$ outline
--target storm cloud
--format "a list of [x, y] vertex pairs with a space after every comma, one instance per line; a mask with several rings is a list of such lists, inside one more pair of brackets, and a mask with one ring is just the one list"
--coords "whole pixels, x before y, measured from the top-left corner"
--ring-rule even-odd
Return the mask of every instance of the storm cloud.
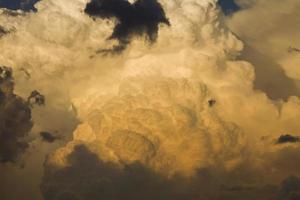
[[[240, 55], [254, 44], [251, 40], [242, 41], [226, 28], [223, 14], [216, 0], [193, 0], [125, 1], [51, 0], [42, 0], [36, 6], [39, 12], [33, 13], [17, 12], [23, 14], [14, 17], [0, 12], [0, 24], [8, 30], [16, 30], [0, 39], [0, 63], [14, 68], [15, 82], [15, 93], [25, 97], [35, 88], [47, 97], [47, 106], [33, 107], [32, 113], [34, 124], [31, 136], [41, 137], [40, 133], [45, 130], [52, 134], [44, 133], [41, 140], [34, 140], [30, 146], [34, 152], [27, 161], [31, 166], [12, 174], [10, 164], [4, 172], [5, 176], [0, 182], [7, 183], [0, 191], [2, 199], [35, 199], [40, 182], [45, 200], [108, 199], [148, 199], [227, 200], [264, 200], [277, 198], [281, 182], [291, 175], [300, 176], [299, 143], [274, 144], [282, 133], [300, 134], [300, 99], [294, 96], [299, 90], [293, 80], [278, 79], [275, 72], [266, 55], [254, 49], [252, 64], [246, 61]], [[300, 53], [287, 51], [289, 46], [300, 48], [297, 43], [289, 42], [284, 44], [282, 50], [296, 61]], [[44, 97], [34, 92], [28, 104], [43, 104]], [[271, 85], [264, 84], [257, 88], [254, 81], [258, 78], [278, 84], [281, 91]], [[100, 53], [120, 53], [119, 56], [95, 56], [89, 59], [98, 49]], [[255, 61], [272, 70], [260, 74], [255, 70], [261, 67]], [[64, 140], [51, 143], [44, 140], [52, 141], [57, 136], [64, 136]], [[237, 13], [244, 12], [248, 7], [238, 3], [244, 9], [229, 16], [234, 18]], [[158, 10], [153, 19], [151, 5]], [[295, 68], [288, 68], [289, 76], [299, 76], [289, 70]], [[161, 18], [168, 21], [157, 19], [157, 13], [164, 13]], [[31, 171], [38, 175], [31, 179]], [[285, 97], [285, 101], [273, 100]], [[275, 93], [270, 99], [270, 90]], [[148, 34], [148, 23], [152, 32]], [[144, 38], [152, 45], [146, 44]], [[45, 178], [40, 179], [42, 172]]]
[[[283, 180], [279, 186], [273, 185], [267, 185], [263, 186], [255, 185], [251, 185], [251, 180], [247, 185], [242, 185], [237, 180], [241, 178], [247, 178], [240, 174], [237, 176], [236, 172], [225, 174], [219, 172], [212, 168], [204, 168], [200, 169], [191, 177], [186, 177], [179, 174], [169, 177], [157, 172], [140, 162], [124, 163], [122, 165], [112, 162], [99, 159], [99, 155], [91, 151], [88, 146], [81, 144], [76, 144], [73, 150], [66, 158], [67, 165], [63, 167], [53, 165], [47, 160], [45, 164], [45, 172], [41, 186], [42, 193], [45, 200], [96, 200], [100, 199], [113, 200], [138, 200], [142, 199], [151, 200], [155, 199], [164, 200], [248, 200], [256, 199], [259, 200], [273, 199], [280, 200], [298, 200], [300, 193], [300, 179], [295, 176], [291, 176]], [[237, 173], [253, 173], [253, 172], [241, 171]], [[235, 179], [236, 183], [231, 183]]]
[[41, 187], [45, 200], [95, 200], [99, 199], [114, 200], [138, 200], [142, 199], [149, 200], [157, 199], [166, 200], [186, 200], [197, 199], [202, 200], [207, 199], [211, 199], [216, 196], [215, 190], [218, 184], [210, 172], [206, 170], [198, 171], [197, 178], [187, 179], [179, 176], [171, 178], [166, 177], [154, 171], [141, 163], [137, 162], [121, 166], [111, 162], [106, 162], [99, 159], [97, 155], [93, 153], [84, 145], [77, 145], [67, 159], [69, 164], [64, 168], [56, 168], [46, 164], [46, 170]]
[[282, 182], [280, 192], [278, 196], [278, 200], [296, 200], [300, 199], [300, 178], [296, 176], [293, 176], [289, 177]]

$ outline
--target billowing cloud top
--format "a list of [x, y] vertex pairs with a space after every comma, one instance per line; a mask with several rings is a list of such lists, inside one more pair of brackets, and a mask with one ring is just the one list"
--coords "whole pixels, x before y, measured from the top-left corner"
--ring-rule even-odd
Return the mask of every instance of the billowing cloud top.
[[[299, 142], [283, 142], [287, 133], [295, 139], [299, 137], [300, 100], [298, 96], [297, 71], [293, 64], [298, 62], [298, 51], [274, 54], [268, 52], [271, 48], [262, 45], [265, 38], [256, 44], [243, 24], [239, 26], [240, 19], [252, 21], [251, 12], [258, 12], [255, 1], [238, 1], [239, 5], [245, 9], [225, 19], [226, 23], [238, 34], [240, 40], [225, 25], [216, 0], [145, 0], [131, 1], [43, 0], [36, 4], [38, 12], [13, 16], [2, 13], [0, 17], [0, 25], [9, 32], [0, 38], [0, 64], [11, 66], [15, 70], [16, 84], [15, 91], [21, 94], [27, 93], [29, 84], [47, 96], [46, 115], [42, 115], [39, 109], [33, 110], [35, 122], [34, 130], [50, 130], [41, 136], [50, 139], [56, 127], [67, 137], [71, 135], [70, 141], [49, 154], [44, 164], [45, 171], [41, 186], [44, 200], [71, 199], [96, 199], [103, 197], [110, 199], [152, 199], [162, 197], [166, 199], [254, 199], [263, 200], [289, 197], [298, 192], [298, 179], [294, 176], [300, 176]], [[272, 28], [264, 25], [264, 29], [249, 30], [255, 35], [266, 37]], [[114, 50], [125, 45], [116, 56], [97, 54], [100, 50]], [[270, 44], [286, 46], [278, 37], [271, 37]], [[260, 72], [258, 66], [277, 67], [269, 69], [272, 75]], [[267, 86], [273, 75], [283, 79], [276, 79], [274, 88]], [[283, 55], [272, 65], [267, 65], [275, 55]], [[156, 42], [149, 46], [141, 35]], [[73, 114], [81, 121], [74, 128]], [[295, 0], [288, 5], [300, 5]], [[244, 12], [246, 17], [235, 19]], [[159, 24], [169, 24], [172, 26], [159, 26]]]

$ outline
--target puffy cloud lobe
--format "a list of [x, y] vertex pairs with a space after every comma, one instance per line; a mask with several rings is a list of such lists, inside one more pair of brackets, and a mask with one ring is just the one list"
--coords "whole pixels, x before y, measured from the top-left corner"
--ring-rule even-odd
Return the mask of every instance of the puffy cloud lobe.
[[[90, 142], [101, 141], [123, 162], [130, 163], [136, 161], [143, 163], [160, 172], [170, 175], [177, 173], [182, 173], [186, 175], [192, 175], [195, 170], [219, 163], [219, 167], [230, 168], [239, 162], [240, 157], [238, 152], [244, 148], [243, 132], [233, 124], [226, 123], [210, 112], [211, 109], [207, 102], [209, 92], [204, 84], [196, 82], [191, 82], [185, 79], [176, 80], [170, 79], [163, 79], [141, 80], [132, 78], [122, 84], [119, 91], [120, 95], [111, 99], [100, 108], [89, 113], [86, 123], [80, 125], [74, 133], [74, 140], [81, 140]], [[191, 157], [186, 157], [187, 154], [194, 155]], [[90, 127], [91, 131], [84, 131]]]
[[112, 34], [109, 39], [116, 39], [120, 42], [119, 46], [114, 47], [113, 51], [118, 52], [124, 50], [126, 46], [130, 41], [132, 36], [139, 36], [146, 35], [150, 42], [155, 42], [157, 37], [160, 22], [165, 24], [170, 25], [169, 21], [166, 17], [165, 13], [160, 3], [155, 0], [138, 0], [131, 4], [128, 0], [93, 0], [87, 4], [84, 12], [93, 17], [99, 17], [104, 19], [109, 18], [107, 19], [116, 18], [117, 21]]
[[[78, 126], [74, 133], [74, 139], [64, 147], [51, 154], [45, 164], [45, 175], [42, 185], [43, 194], [46, 199], [96, 199], [102, 197], [109, 199], [151, 199], [155, 198], [162, 199], [212, 199], [221, 194], [219, 176], [225, 171], [230, 171], [239, 166], [242, 159], [240, 155], [246, 148], [241, 130], [233, 124], [224, 122], [212, 113], [211, 108], [208, 103], [209, 92], [203, 84], [182, 79], [178, 80], [168, 79], [157, 79], [147, 80], [131, 79], [121, 84], [119, 95], [109, 100], [97, 110], [92, 110], [85, 122]], [[83, 176], [76, 176], [80, 170]], [[86, 155], [87, 149], [92, 156]], [[81, 168], [82, 164], [88, 168]], [[76, 158], [75, 162], [70, 158]]]
[[14, 85], [11, 68], [1, 67], [0, 70], [1, 75], [0, 80], [0, 162], [14, 162], [18, 159], [20, 154], [24, 152], [28, 146], [28, 142], [22, 141], [27, 136], [32, 127], [31, 114], [31, 110], [28, 104], [20, 97], [14, 94]]

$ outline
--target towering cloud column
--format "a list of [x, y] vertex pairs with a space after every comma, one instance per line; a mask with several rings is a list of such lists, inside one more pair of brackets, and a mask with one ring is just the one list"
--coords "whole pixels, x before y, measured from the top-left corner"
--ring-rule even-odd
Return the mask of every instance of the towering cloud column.
[[[47, 98], [47, 115], [38, 115], [35, 127], [59, 127], [59, 131], [68, 139], [69, 133], [72, 139], [60, 148], [50, 153], [44, 164], [45, 173], [41, 184], [42, 194], [46, 200], [71, 199], [185, 199], [262, 199], [277, 199], [276, 195], [290, 195], [297, 190], [288, 188], [289, 183], [298, 184], [296, 177], [287, 179], [282, 185], [282, 194], [278, 188], [283, 180], [292, 175], [299, 176], [299, 133], [300, 101], [298, 97], [287, 96], [286, 101], [270, 99], [269, 94], [257, 89], [255, 66], [240, 57], [246, 45], [226, 28], [216, 0], [139, 0], [135, 1], [117, 0], [75, 0], [44, 0], [36, 4], [38, 13], [8, 15], [3, 12], [0, 16], [0, 25], [9, 32], [0, 38], [0, 62], [13, 67], [16, 72], [16, 92], [25, 93], [28, 84], [43, 91]], [[76, 115], [80, 122], [74, 131], [70, 131], [76, 122], [71, 116]], [[21, 67], [25, 68], [30, 77], [23, 71]], [[268, 74], [259, 74], [269, 79]], [[297, 142], [290, 142], [293, 137]]]

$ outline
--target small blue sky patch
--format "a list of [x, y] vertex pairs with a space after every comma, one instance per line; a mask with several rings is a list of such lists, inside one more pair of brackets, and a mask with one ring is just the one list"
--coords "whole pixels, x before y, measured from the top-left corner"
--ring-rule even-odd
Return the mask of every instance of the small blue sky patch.
[[33, 6], [40, 0], [0, 0], [0, 8], [4, 8], [12, 10], [17, 10], [19, 9], [25, 11], [36, 11], [36, 8]]
[[218, 3], [225, 15], [229, 15], [241, 9], [238, 4], [235, 3], [235, 0], [218, 0]]

